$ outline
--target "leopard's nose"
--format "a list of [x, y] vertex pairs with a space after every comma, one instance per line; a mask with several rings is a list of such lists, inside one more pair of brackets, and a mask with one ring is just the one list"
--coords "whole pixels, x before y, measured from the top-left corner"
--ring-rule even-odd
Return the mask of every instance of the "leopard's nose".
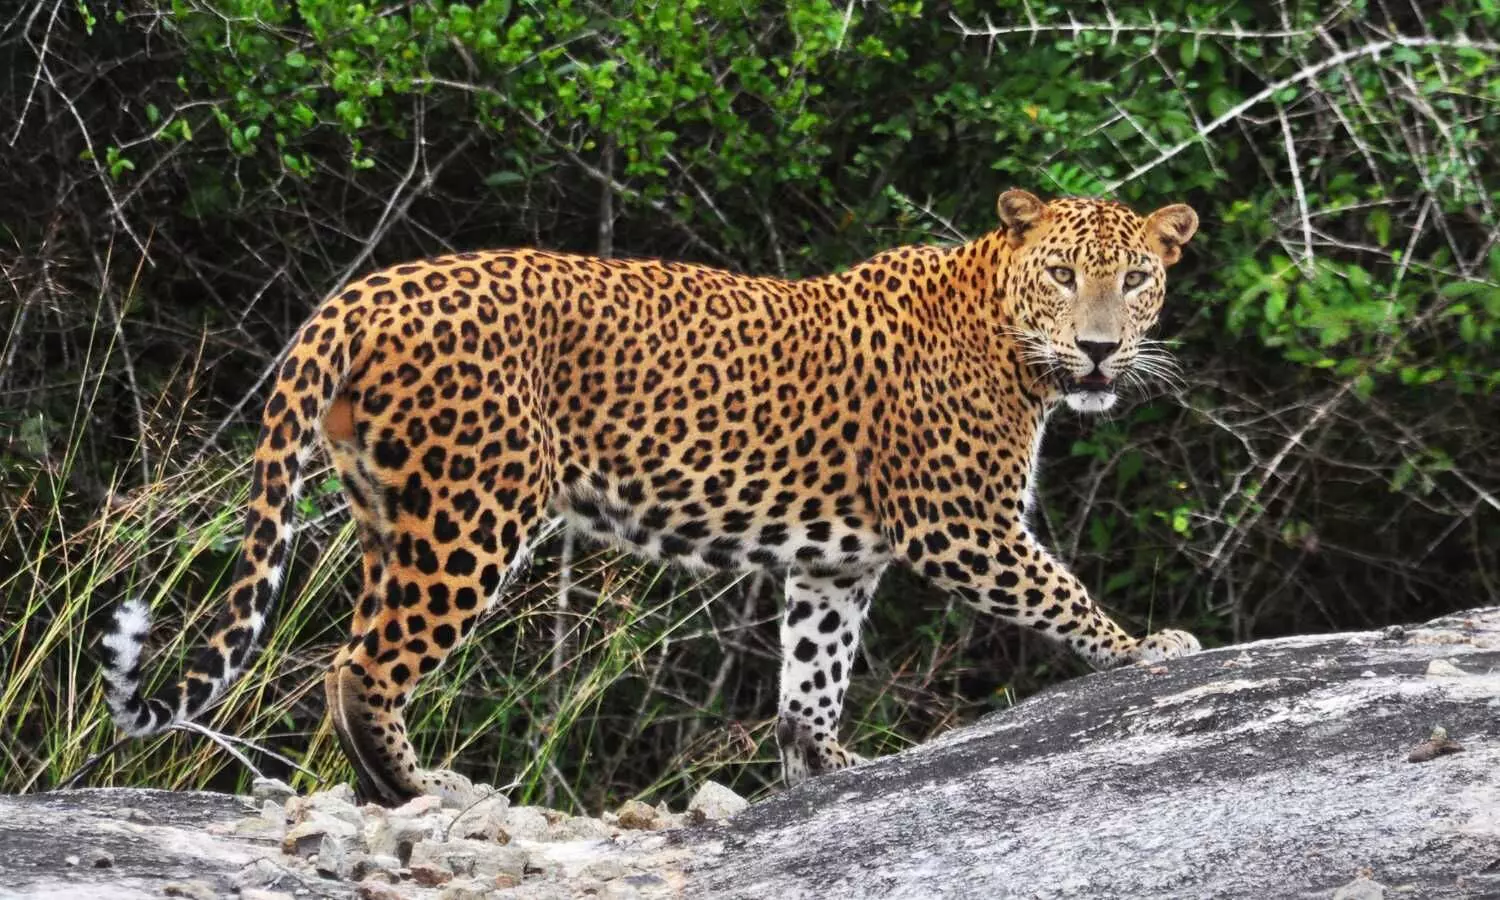
[[1096, 366], [1100, 365], [1120, 346], [1119, 342], [1106, 342], [1079, 340], [1075, 344]]

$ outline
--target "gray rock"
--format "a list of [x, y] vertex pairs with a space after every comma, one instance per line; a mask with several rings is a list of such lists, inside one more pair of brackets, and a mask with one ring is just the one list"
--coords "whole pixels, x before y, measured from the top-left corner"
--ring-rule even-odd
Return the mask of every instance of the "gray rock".
[[457, 837], [495, 841], [504, 833], [510, 801], [503, 795], [494, 794], [461, 811], [450, 826], [449, 833]]
[[1353, 881], [1338, 888], [1333, 892], [1331, 900], [1384, 900], [1386, 893], [1385, 886], [1365, 877], [1359, 877]]
[[243, 892], [248, 890], [284, 886], [290, 887], [298, 883], [300, 876], [267, 858], [257, 859], [233, 875], [231, 882]]
[[308, 805], [312, 815], [320, 814], [347, 822], [357, 828], [363, 825], [364, 817], [359, 808], [338, 793], [332, 791], [310, 795]]
[[216, 892], [210, 883], [199, 880], [169, 882], [162, 886], [162, 893], [168, 897], [188, 898], [188, 900], [217, 900]]
[[[245, 815], [246, 807], [238, 798], [222, 794], [125, 789], [82, 789], [20, 796], [0, 795], [0, 894], [5, 900], [80, 897], [114, 900], [160, 900], [167, 884], [176, 883], [175, 891], [204, 891], [217, 899], [244, 888], [273, 887], [286, 891], [293, 882], [277, 883], [269, 870], [260, 868], [260, 860], [277, 856], [276, 847], [233, 835], [233, 824]], [[299, 886], [315, 896], [348, 897], [349, 889], [310, 872], [298, 874]], [[87, 862], [107, 853], [114, 860], [110, 868], [95, 868]], [[79, 855], [79, 865], [69, 867], [63, 861], [66, 855]]]
[[550, 841], [603, 840], [611, 838], [617, 831], [599, 819], [585, 816], [572, 816], [549, 827], [545, 838]]
[[616, 813], [619, 824], [622, 828], [642, 830], [647, 830], [659, 827], [660, 812], [655, 808], [638, 800], [627, 800]]
[[254, 780], [252, 786], [251, 796], [258, 801], [270, 801], [279, 805], [296, 795], [296, 791], [284, 782], [278, 779], [257, 776]]
[[493, 892], [491, 887], [478, 880], [456, 880], [445, 886], [438, 894], [439, 900], [485, 900], [491, 896]]
[[457, 839], [449, 841], [425, 840], [413, 845], [409, 865], [430, 864], [459, 876], [482, 876], [492, 879], [497, 875], [510, 875], [519, 880], [523, 875], [529, 860], [529, 853], [520, 847], [468, 839]]
[[288, 855], [305, 858], [322, 851], [326, 837], [344, 846], [339, 849], [345, 849], [359, 837], [359, 830], [355, 825], [344, 820], [314, 812], [309, 818], [287, 829], [281, 843], [282, 852]]
[[625, 867], [619, 859], [611, 857], [604, 857], [585, 864], [580, 871], [580, 875], [602, 881], [610, 881], [622, 877], [625, 873]]
[[364, 880], [357, 886], [355, 896], [360, 900], [405, 900], [404, 895], [390, 884], [382, 881]]
[[[1329, 897], [1360, 871], [1413, 897], [1479, 898], [1498, 888], [1480, 871], [1500, 858], [1500, 745], [1492, 702], [1500, 693], [1500, 609], [1485, 609], [1405, 629], [1399, 643], [1372, 632], [1285, 638], [1215, 651], [1150, 667], [1135, 666], [1079, 678], [908, 752], [813, 780], [752, 806], [715, 833], [724, 848], [689, 859], [686, 896], [710, 898], [810, 898], [878, 895], [885, 898], [1213, 898], [1219, 900]], [[1467, 749], [1414, 765], [1405, 760], [1437, 723]], [[1428, 665], [1438, 658], [1469, 674], [1458, 677], [1427, 677]]]
[[348, 878], [351, 867], [349, 857], [350, 852], [344, 840], [331, 834], [324, 833], [318, 845], [315, 869], [318, 873], [329, 877]]
[[361, 881], [375, 873], [393, 873], [402, 867], [401, 860], [394, 856], [372, 854], [357, 850], [348, 852], [345, 858], [346, 871], [341, 873], [341, 877], [355, 881]]
[[644, 896], [640, 890], [631, 884], [621, 881], [613, 881], [604, 885], [602, 890], [598, 894], [599, 900], [638, 900]]
[[397, 858], [403, 862], [409, 859], [412, 847], [417, 843], [435, 834], [442, 823], [433, 819], [410, 819], [380, 810], [366, 817], [362, 834], [366, 848], [371, 854]]
[[688, 809], [692, 821], [697, 822], [708, 820], [725, 820], [748, 807], [750, 803], [729, 788], [712, 781], [705, 781], [689, 802]]
[[542, 810], [536, 807], [521, 806], [511, 808], [506, 812], [504, 831], [509, 839], [544, 840], [547, 836], [550, 822]]

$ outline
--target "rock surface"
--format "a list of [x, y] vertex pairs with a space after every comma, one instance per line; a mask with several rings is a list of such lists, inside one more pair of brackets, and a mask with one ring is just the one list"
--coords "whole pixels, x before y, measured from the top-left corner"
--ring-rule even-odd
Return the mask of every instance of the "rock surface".
[[[726, 828], [722, 852], [690, 867], [689, 897], [1050, 898], [1500, 898], [1500, 609], [1485, 609], [1405, 630], [1278, 639], [1078, 679], [910, 751], [830, 776], [752, 806]], [[1465, 750], [1411, 764], [1408, 753], [1428, 738], [1437, 725]]]
[[720, 787], [704, 787], [685, 813], [633, 802], [595, 819], [488, 799], [466, 811], [443, 809], [421, 797], [397, 811], [356, 806], [346, 785], [308, 797], [291, 796], [280, 784], [258, 784], [253, 797], [106, 788], [0, 799], [0, 898], [240, 897], [244, 900], [335, 898], [694, 898], [1322, 898], [1326, 900], [1500, 897], [1500, 609], [1487, 609], [1409, 629], [1273, 640], [1078, 679], [906, 753], [822, 778], [750, 806]]

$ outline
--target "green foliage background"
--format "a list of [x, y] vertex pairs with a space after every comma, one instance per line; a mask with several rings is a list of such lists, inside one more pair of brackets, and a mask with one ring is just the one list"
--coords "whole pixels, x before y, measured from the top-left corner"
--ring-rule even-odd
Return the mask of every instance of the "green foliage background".
[[[993, 227], [995, 194], [1007, 187], [1114, 197], [1144, 210], [1181, 199], [1198, 208], [1204, 227], [1174, 275], [1163, 332], [1177, 341], [1187, 383], [1101, 421], [1058, 415], [1047, 441], [1041, 531], [1111, 609], [1137, 629], [1172, 622], [1220, 643], [1291, 632], [1366, 627], [1500, 601], [1496, 328], [1500, 318], [1500, 173], [1491, 154], [1500, 126], [1500, 5], [1472, 0], [1425, 12], [1371, 0], [1340, 3], [1156, 2], [1123, 6], [1030, 3], [616, 2], [349, 3], [336, 0], [27, 1], [0, 24], [0, 324], [0, 790], [42, 788], [111, 740], [87, 654], [89, 630], [125, 591], [142, 592], [158, 608], [161, 660], [174, 664], [213, 604], [236, 534], [246, 454], [271, 359], [318, 299], [359, 270], [450, 249], [531, 244], [590, 252], [673, 257], [792, 277], [829, 271], [901, 242], [963, 240]], [[543, 553], [529, 587], [429, 689], [415, 722], [426, 753], [539, 800], [594, 810], [635, 794], [672, 798], [710, 774], [752, 791], [772, 781], [777, 586], [762, 579], [695, 579], [558, 539]], [[892, 573], [877, 605], [849, 709], [851, 741], [864, 753], [890, 752], [1080, 670], [1079, 664], [1015, 630], [970, 616], [910, 577]], [[324, 778], [346, 776], [322, 720], [319, 669], [342, 630], [354, 571], [335, 482], [310, 497], [282, 632], [215, 725], [277, 747]], [[178, 735], [122, 749], [92, 775], [95, 781], [236, 787], [246, 770], [199, 735]]]

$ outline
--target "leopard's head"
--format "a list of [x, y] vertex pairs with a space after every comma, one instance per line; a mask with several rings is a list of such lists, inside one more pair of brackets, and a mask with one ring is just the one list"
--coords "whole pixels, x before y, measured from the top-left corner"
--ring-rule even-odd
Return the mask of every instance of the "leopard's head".
[[998, 290], [1013, 316], [1012, 336], [1019, 340], [1024, 361], [1042, 372], [1051, 391], [1076, 411], [1099, 412], [1111, 408], [1117, 400], [1116, 388], [1123, 382], [1173, 377], [1176, 364], [1160, 343], [1144, 336], [1158, 318], [1165, 292], [1165, 269], [1177, 262], [1198, 226], [1197, 214], [1187, 205], [1168, 205], [1142, 218], [1124, 205], [1102, 200], [1066, 198], [1045, 203], [1026, 191], [1012, 189], [999, 196], [998, 209], [1010, 247], [1009, 262], [1000, 272]]

